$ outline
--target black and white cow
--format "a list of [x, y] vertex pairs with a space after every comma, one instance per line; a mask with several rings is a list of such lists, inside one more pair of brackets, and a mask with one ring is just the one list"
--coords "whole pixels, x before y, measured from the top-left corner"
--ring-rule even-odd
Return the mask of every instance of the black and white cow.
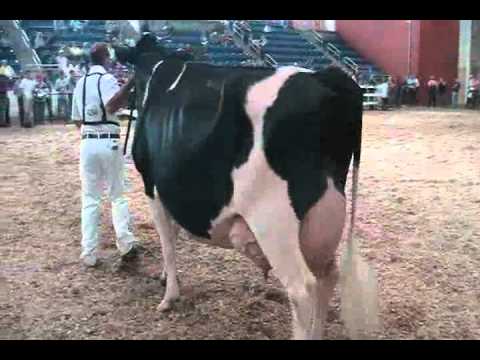
[[[346, 216], [345, 183], [353, 154], [353, 210], [360, 156], [362, 116], [362, 93], [357, 84], [337, 68], [316, 72], [296, 67], [270, 68], [223, 67], [187, 61], [175, 55], [168, 56], [152, 34], [143, 36], [134, 48], [116, 48], [117, 58], [135, 65], [135, 71], [139, 117], [136, 128], [132, 152], [136, 167], [142, 176], [146, 194], [150, 199], [155, 225], [161, 239], [167, 285], [159, 310], [168, 309], [179, 294], [176, 272], [175, 241], [180, 226], [205, 243], [240, 250], [266, 273], [271, 269], [287, 290], [292, 308], [294, 339], [321, 339], [328, 304], [338, 278], [335, 253], [341, 239]], [[359, 328], [358, 314], [372, 309], [371, 302], [361, 302], [360, 295], [375, 296], [374, 291], [367, 292], [364, 282], [367, 275], [358, 273], [358, 264], [364, 264], [355, 254], [351, 231], [347, 253], [345, 282], [354, 293], [342, 292], [344, 298], [355, 296], [353, 310], [345, 312], [349, 328]], [[354, 212], [350, 221], [353, 229]], [[371, 311], [367, 317], [373, 318]]]

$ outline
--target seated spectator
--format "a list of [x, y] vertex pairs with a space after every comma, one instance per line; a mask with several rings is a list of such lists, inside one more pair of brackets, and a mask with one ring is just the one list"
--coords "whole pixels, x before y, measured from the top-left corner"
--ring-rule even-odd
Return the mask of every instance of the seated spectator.
[[221, 41], [220, 35], [216, 32], [211, 32], [208, 38], [209, 43], [213, 45], [218, 45], [222, 42]]
[[43, 33], [38, 31], [39, 32], [36, 32], [34, 43], [34, 49], [39, 49], [45, 47], [46, 44], [44, 35]]
[[74, 32], [78, 32], [83, 30], [83, 25], [82, 21], [78, 20], [71, 20], [70, 23], [70, 27]]
[[12, 67], [8, 64], [7, 60], [1, 60], [0, 65], [0, 75], [2, 75], [10, 79], [14, 77], [15, 73]]
[[11, 43], [6, 36], [2, 35], [0, 35], [0, 47], [5, 47], [3, 48], [10, 47], [11, 45]]

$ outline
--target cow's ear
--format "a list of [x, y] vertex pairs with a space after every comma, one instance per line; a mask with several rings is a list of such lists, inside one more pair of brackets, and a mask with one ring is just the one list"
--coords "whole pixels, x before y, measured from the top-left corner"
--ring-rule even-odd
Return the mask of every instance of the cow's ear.
[[114, 47], [115, 55], [116, 59], [121, 63], [124, 64], [128, 63], [134, 65], [135, 65], [136, 59], [135, 52], [136, 54], [136, 49], [131, 47], [123, 46], [116, 46]]

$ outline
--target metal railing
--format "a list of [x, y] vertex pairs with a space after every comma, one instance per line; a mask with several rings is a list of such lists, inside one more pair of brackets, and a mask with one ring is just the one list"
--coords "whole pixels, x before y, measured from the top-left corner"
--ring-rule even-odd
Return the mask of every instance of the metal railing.
[[36, 51], [33, 47], [31, 42], [28, 36], [25, 31], [21, 26], [20, 20], [13, 20], [13, 23], [17, 30], [21, 32], [22, 39], [26, 47], [30, 48], [32, 52], [33, 56], [33, 61], [38, 64], [42, 63]]
[[336, 58], [339, 59], [341, 58], [341, 52], [337, 47], [330, 43], [327, 43], [326, 47], [327, 51], [331, 54]]
[[275, 61], [273, 57], [269, 54], [266, 54], [265, 57], [265, 63], [268, 65], [273, 67], [277, 67], [278, 65], [277, 61]]
[[252, 41], [250, 41], [249, 44], [249, 49], [255, 53], [256, 55], [260, 55], [261, 51], [261, 47], [257, 44]]
[[315, 40], [321, 47], [325, 47], [325, 42], [324, 40], [317, 32], [313, 31], [313, 36]]
[[358, 64], [349, 57], [344, 57], [342, 60], [343, 63], [348, 67], [355, 73], [357, 73], [359, 69], [359, 68]]
[[39, 63], [37, 64], [29, 64], [25, 65], [25, 69], [32, 70], [40, 70], [49, 71], [47, 70], [53, 71], [61, 69], [59, 64], [43, 64]]
[[239, 39], [243, 40], [244, 33], [245, 31], [238, 23], [234, 23], [233, 28], [233, 35], [238, 37]]

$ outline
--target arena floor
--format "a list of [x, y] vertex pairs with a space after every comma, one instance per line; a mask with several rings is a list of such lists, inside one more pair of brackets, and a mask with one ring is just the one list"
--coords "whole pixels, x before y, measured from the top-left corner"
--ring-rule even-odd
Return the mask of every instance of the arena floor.
[[[277, 281], [272, 279], [265, 283], [261, 273], [237, 253], [209, 247], [182, 239], [177, 246], [180, 284], [183, 296], [174, 311], [163, 314], [156, 311], [164, 291], [159, 279], [161, 251], [150, 217], [140, 178], [130, 163], [129, 168], [129, 197], [136, 233], [146, 248], [138, 267], [129, 271], [117, 271], [114, 265], [117, 258], [108, 206], [103, 207], [102, 263], [98, 269], [84, 270], [78, 260], [80, 249], [80, 185], [78, 173], [79, 138], [75, 127], [58, 124], [26, 129], [16, 127], [0, 130], [0, 191], [1, 195], [0, 236], [0, 339], [285, 339], [290, 337], [290, 315], [285, 296]], [[378, 272], [382, 328], [376, 336], [382, 339], [480, 339], [480, 333], [480, 117], [477, 111], [429, 111], [420, 109], [385, 112], [367, 112], [364, 117], [364, 135], [360, 182], [358, 232], [361, 238], [362, 251]], [[345, 330], [339, 318], [338, 298], [335, 297], [329, 314], [326, 339], [345, 339]]]

